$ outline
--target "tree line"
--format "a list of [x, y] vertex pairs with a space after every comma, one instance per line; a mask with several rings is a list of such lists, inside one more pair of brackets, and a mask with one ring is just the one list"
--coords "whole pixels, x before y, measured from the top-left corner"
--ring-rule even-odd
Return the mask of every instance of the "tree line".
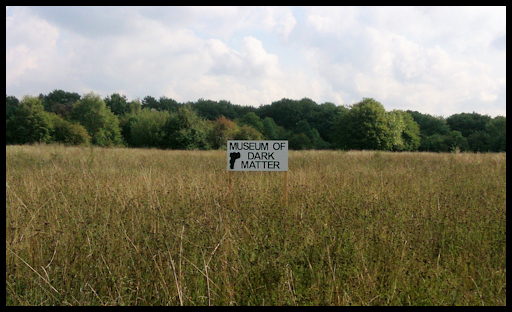
[[82, 95], [61, 90], [55, 90], [46, 95], [25, 96], [20, 100], [13, 96], [6, 95], [6, 144], [59, 143], [70, 145], [124, 146], [129, 147], [171, 149], [224, 149], [228, 140], [289, 140], [289, 149], [325, 149], [446, 152], [456, 151], [467, 152], [506, 152], [506, 116], [492, 117], [474, 112], [455, 114], [446, 118], [408, 110], [398, 110], [386, 111], [381, 103], [371, 98], [363, 98], [360, 102], [347, 106], [337, 106], [329, 101], [319, 105], [309, 98], [294, 100], [285, 98], [259, 107], [243, 106], [224, 100], [216, 101], [201, 99], [195, 102], [180, 103], [164, 96], [157, 99], [151, 96], [129, 101], [125, 95], [114, 93], [103, 98], [92, 92]]

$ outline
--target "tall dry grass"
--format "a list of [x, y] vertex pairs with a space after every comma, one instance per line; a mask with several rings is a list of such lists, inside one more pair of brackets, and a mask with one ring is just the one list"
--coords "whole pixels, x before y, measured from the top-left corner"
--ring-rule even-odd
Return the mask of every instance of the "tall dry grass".
[[225, 151], [172, 151], [137, 149], [37, 146], [6, 146], [6, 305], [506, 305], [506, 154], [453, 154], [318, 151], [289, 151], [288, 206], [283, 205], [283, 172], [233, 172], [233, 204], [229, 205]]

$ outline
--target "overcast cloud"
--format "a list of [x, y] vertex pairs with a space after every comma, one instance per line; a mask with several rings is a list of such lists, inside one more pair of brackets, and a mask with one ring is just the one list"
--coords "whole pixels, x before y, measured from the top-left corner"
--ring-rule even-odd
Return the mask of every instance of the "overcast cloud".
[[388, 111], [393, 109], [414, 110], [434, 115], [448, 116], [456, 113], [475, 112], [492, 116], [506, 115], [506, 7], [501, 7], [6, 7], [6, 94], [15, 96], [47, 94], [56, 88], [81, 94], [93, 91], [104, 97], [113, 93], [125, 94], [130, 100], [150, 95], [156, 98], [166, 96], [181, 102], [196, 101], [200, 98], [215, 100], [226, 99], [236, 104], [258, 106], [285, 98], [298, 99], [308, 97], [320, 104], [328, 101], [340, 105], [349, 105], [369, 96], [381, 102]]

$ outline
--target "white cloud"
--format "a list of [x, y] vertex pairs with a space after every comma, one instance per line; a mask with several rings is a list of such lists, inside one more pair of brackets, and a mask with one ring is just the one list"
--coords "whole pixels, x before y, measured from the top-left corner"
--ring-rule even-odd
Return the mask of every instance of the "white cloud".
[[276, 55], [270, 54], [266, 52], [261, 41], [250, 36], [246, 37], [242, 40], [242, 54], [246, 60], [250, 69], [252, 73], [262, 73], [268, 76], [272, 76], [279, 75], [280, 71], [278, 65], [278, 58]]
[[[59, 32], [57, 28], [53, 27], [43, 19], [35, 18], [28, 18], [24, 10], [15, 10], [12, 16], [6, 17], [6, 87], [15, 86], [21, 86], [24, 80], [34, 81], [33, 76], [44, 75], [49, 68], [50, 64], [54, 65], [53, 59], [57, 53], [56, 43], [59, 36]], [[27, 94], [33, 90], [27, 90]]]
[[211, 66], [209, 73], [215, 75], [231, 75], [235, 77], [248, 79], [255, 78], [278, 76], [282, 74], [277, 56], [266, 52], [261, 41], [253, 37], [249, 36], [242, 39], [240, 52], [230, 48], [226, 44], [219, 40], [211, 39], [206, 42], [206, 47], [208, 56], [211, 60]]
[[358, 21], [360, 9], [356, 7], [314, 7], [311, 8], [307, 18], [307, 23], [310, 25], [320, 33], [330, 34], [331, 33], [341, 36], [347, 33], [353, 34], [358, 32], [359, 21]]
[[[331, 84], [335, 92], [344, 92], [348, 103], [358, 101], [363, 97], [373, 97], [382, 102], [387, 109], [397, 108], [446, 113], [451, 114], [463, 111], [468, 101], [491, 102], [497, 99], [505, 78], [500, 76], [501, 68], [490, 64], [484, 56], [496, 56], [469, 50], [476, 45], [490, 46], [489, 40], [483, 40], [484, 36], [473, 36], [462, 26], [467, 26], [479, 34], [502, 33], [499, 27], [489, 27], [482, 30], [475, 26], [475, 22], [467, 22], [464, 16], [458, 15], [454, 18], [462, 24], [446, 34], [444, 30], [453, 26], [447, 21], [449, 13], [443, 11], [444, 16], [439, 16], [413, 8], [397, 8], [394, 15], [395, 8], [373, 8], [368, 11], [342, 14], [340, 9], [330, 11], [322, 8], [309, 11], [308, 21], [323, 39], [337, 42], [337, 45], [319, 45], [317, 40], [312, 39], [308, 49], [309, 62], [327, 82]], [[491, 25], [489, 15], [480, 16], [473, 10], [462, 10], [464, 14], [471, 13], [480, 17], [479, 20]], [[358, 36], [357, 41], [351, 31], [353, 27], [357, 27]], [[335, 24], [342, 16], [348, 17], [343, 23]], [[470, 39], [461, 41], [457, 36], [464, 35]]]
[[148, 7], [138, 8], [137, 12], [144, 18], [156, 21], [170, 28], [192, 28], [211, 37], [226, 41], [235, 33], [241, 33], [261, 29], [276, 34], [282, 38], [285, 39], [295, 26], [296, 21], [289, 7], [234, 7], [228, 6], [202, 7], [174, 7], [165, 9], [154, 7]]
[[175, 7], [165, 8], [143, 7], [28, 7], [6, 7], [6, 93], [15, 95], [47, 93], [55, 89], [84, 93], [94, 90], [103, 96], [120, 91], [130, 98], [165, 95], [180, 101], [194, 101], [199, 98], [224, 99], [243, 105], [267, 104], [285, 97], [297, 99], [308, 97], [320, 103], [329, 101], [339, 104], [350, 104], [372, 96], [390, 110], [396, 108], [446, 115], [472, 110], [505, 114], [506, 88], [506, 8], [330, 7], [301, 8], [301, 16], [293, 16], [296, 11], [286, 7]]
[[269, 31], [275, 31], [279, 35], [286, 39], [296, 25], [296, 20], [291, 12], [289, 8], [277, 7], [263, 7], [259, 15], [261, 16], [260, 20], [263, 27]]

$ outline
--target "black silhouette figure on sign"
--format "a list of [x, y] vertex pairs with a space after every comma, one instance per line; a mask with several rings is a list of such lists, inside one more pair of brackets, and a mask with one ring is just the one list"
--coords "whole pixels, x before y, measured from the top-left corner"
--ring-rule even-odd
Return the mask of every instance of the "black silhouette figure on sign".
[[240, 157], [240, 152], [231, 152], [230, 155], [230, 169], [234, 169], [234, 165], [237, 158], [238, 160], [241, 156]]

